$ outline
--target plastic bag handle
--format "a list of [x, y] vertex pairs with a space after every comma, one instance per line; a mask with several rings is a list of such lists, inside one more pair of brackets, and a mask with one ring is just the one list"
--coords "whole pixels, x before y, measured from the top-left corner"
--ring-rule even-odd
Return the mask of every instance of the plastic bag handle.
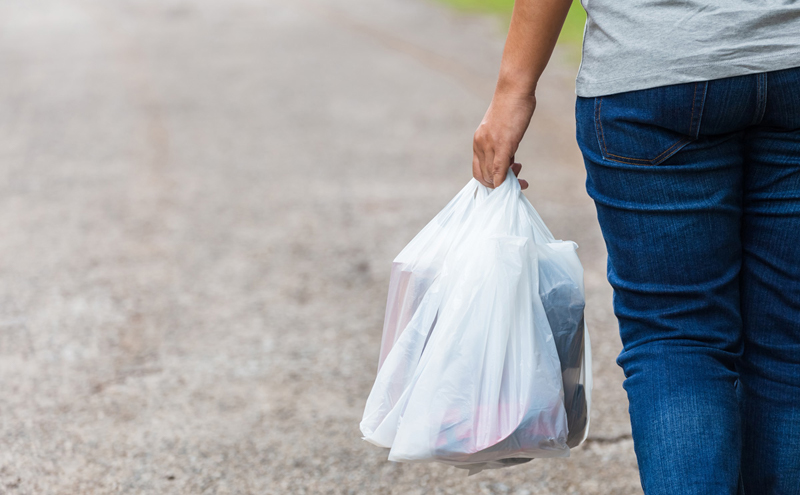
[[[506, 178], [501, 185], [495, 188], [491, 188], [483, 184], [476, 179], [472, 179], [476, 185], [476, 189], [473, 195], [473, 199], [479, 204], [483, 202], [491, 193], [500, 194], [517, 194], [521, 192], [521, 187], [518, 179], [509, 166], [506, 177]], [[510, 187], [511, 191], [507, 191]]]

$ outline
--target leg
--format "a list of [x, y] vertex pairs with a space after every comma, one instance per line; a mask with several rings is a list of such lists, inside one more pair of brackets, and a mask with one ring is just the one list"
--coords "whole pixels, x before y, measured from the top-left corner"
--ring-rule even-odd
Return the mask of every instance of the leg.
[[741, 277], [741, 303], [744, 339], [744, 351], [740, 364], [740, 400], [743, 431], [742, 472], [746, 495], [777, 494], [800, 494], [800, 99], [795, 89], [800, 81], [800, 70], [774, 74], [770, 73], [770, 97], [776, 105], [765, 117], [765, 126], [754, 128], [746, 136], [747, 149], [744, 180], [744, 214], [742, 222], [743, 258]]
[[[676, 126], [690, 120], [672, 108], [692, 108], [699, 93], [688, 85], [688, 93], [676, 90], [661, 94], [638, 95], [631, 102], [641, 106], [626, 108], [626, 96], [603, 97], [599, 113], [596, 99], [577, 100], [578, 139], [587, 169], [587, 190], [596, 203], [598, 218], [608, 248], [608, 278], [614, 289], [614, 309], [619, 321], [623, 350], [618, 359], [625, 373], [634, 441], [643, 487], [647, 494], [736, 494], [740, 460], [740, 422], [735, 386], [735, 363], [741, 351], [741, 318], [739, 310], [740, 230], [743, 147], [740, 133], [704, 138], [690, 128], [675, 135]], [[616, 114], [623, 121], [618, 125], [609, 120]], [[625, 135], [612, 135], [625, 129]], [[643, 144], [654, 149], [639, 149]]]

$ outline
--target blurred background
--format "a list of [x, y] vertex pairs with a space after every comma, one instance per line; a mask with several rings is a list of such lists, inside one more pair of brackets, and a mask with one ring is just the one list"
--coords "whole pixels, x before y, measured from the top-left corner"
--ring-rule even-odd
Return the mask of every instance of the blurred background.
[[514, 468], [489, 471], [467, 478], [464, 471], [437, 464], [405, 465], [386, 462], [387, 452], [361, 440], [358, 423], [375, 376], [391, 259], [471, 178], [472, 136], [490, 102], [513, 0], [0, 0], [0, 494], [170, 493], [191, 494], [640, 494], [621, 372], [614, 362], [620, 347], [605, 270], [605, 250], [592, 203], [584, 191], [585, 172], [574, 138], [574, 79], [579, 59], [583, 12], [577, 3], [539, 89], [537, 112], [517, 157], [531, 186], [526, 193], [557, 238], [576, 240], [586, 270], [587, 316], [593, 341], [595, 382], [590, 438], [567, 459], [539, 460]]

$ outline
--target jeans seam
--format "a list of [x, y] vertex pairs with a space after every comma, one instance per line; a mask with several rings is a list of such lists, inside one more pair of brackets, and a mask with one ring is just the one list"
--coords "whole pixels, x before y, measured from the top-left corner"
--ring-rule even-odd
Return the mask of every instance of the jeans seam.
[[[690, 135], [695, 139], [699, 136], [700, 126], [701, 126], [705, 100], [708, 89], [708, 80], [703, 82], [698, 82], [695, 88], [695, 98], [693, 103], [692, 116], [692, 122], [690, 126]], [[698, 101], [696, 88], [698, 84], [703, 84], [703, 90], [700, 96], [701, 103], [699, 106], [699, 113], [695, 116], [695, 107]]]
[[628, 157], [606, 153], [607, 156], [624, 159], [630, 161], [638, 161], [644, 163], [632, 163], [606, 158], [607, 160], [622, 163], [626, 163], [634, 165], [648, 164], [653, 165], [665, 155], [679, 147], [692, 141], [692, 138], [683, 138], [675, 143], [667, 149], [654, 158], [650, 159]]
[[692, 101], [692, 108], [690, 116], [690, 122], [689, 135], [693, 135], [694, 116], [695, 112], [697, 89], [699, 83], [695, 83], [694, 87], [694, 91]]
[[599, 129], [600, 138], [602, 139], [601, 147], [604, 155], [608, 154], [605, 140], [604, 136], [604, 132], [600, 118], [600, 114], [602, 105], [603, 97], [598, 97], [595, 107], [595, 119], [596, 129], [600, 128]]
[[763, 119], [766, 111], [767, 77], [767, 73], [759, 73], [756, 78], [757, 83], [756, 100], [756, 107], [751, 125], [758, 125]]
[[[663, 151], [657, 156], [651, 159], [630, 157], [609, 153], [605, 139], [604, 131], [601, 119], [602, 97], [596, 97], [595, 112], [594, 117], [596, 129], [598, 136], [598, 143], [601, 148], [603, 158], [609, 161], [632, 165], [656, 165], [658, 161], [696, 138], [695, 134], [699, 133], [699, 128], [700, 122], [696, 115], [696, 111], [698, 107], [698, 85], [703, 84], [704, 86], [702, 96], [704, 101], [707, 90], [708, 82], [704, 81], [695, 83], [692, 101], [692, 109], [690, 115], [690, 127], [689, 131], [690, 137], [679, 140]], [[699, 105], [700, 111], [699, 115], [702, 115], [702, 110], [704, 105]]]

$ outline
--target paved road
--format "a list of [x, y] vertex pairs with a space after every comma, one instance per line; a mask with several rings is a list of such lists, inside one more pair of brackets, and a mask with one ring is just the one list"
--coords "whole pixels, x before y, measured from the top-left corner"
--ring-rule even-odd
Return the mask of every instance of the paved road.
[[387, 453], [360, 440], [357, 423], [374, 376], [391, 258], [470, 179], [471, 136], [488, 103], [504, 39], [493, 20], [461, 16], [423, 0], [194, 0], [0, 0], [0, 323], [0, 494], [140, 493], [369, 494], [640, 494], [620, 373], [614, 362], [619, 346], [604, 269], [605, 254], [573, 136], [573, 68], [561, 62], [549, 69], [540, 86], [538, 112], [518, 156], [532, 185], [528, 195], [558, 237], [577, 241], [584, 264], [595, 358], [595, 407], [590, 441], [569, 459], [545, 460], [467, 478], [463, 471], [439, 465], [398, 465], [384, 461]]

